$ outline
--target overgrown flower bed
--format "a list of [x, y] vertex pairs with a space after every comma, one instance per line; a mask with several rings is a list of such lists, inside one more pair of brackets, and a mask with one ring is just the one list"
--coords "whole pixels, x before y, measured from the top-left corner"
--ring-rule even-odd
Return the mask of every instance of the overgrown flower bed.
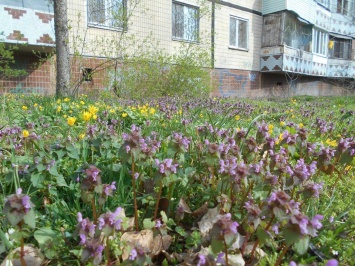
[[[170, 97], [143, 102], [119, 100], [104, 96], [95, 101], [84, 95], [75, 100], [67, 98], [60, 100], [42, 96], [4, 95], [2, 99], [2, 116], [0, 120], [0, 203], [3, 223], [0, 228], [1, 246], [1, 259], [18, 259], [25, 264], [30, 243], [38, 253], [37, 260], [48, 265], [287, 265], [318, 263], [322, 265], [335, 265], [334, 258], [342, 265], [350, 265], [355, 261], [354, 226], [351, 221], [355, 218], [354, 169], [355, 159], [354, 118], [355, 102], [354, 98], [303, 98], [273, 101], [244, 101], [228, 99], [206, 99], [192, 100]], [[18, 251], [9, 253], [17, 247]]]

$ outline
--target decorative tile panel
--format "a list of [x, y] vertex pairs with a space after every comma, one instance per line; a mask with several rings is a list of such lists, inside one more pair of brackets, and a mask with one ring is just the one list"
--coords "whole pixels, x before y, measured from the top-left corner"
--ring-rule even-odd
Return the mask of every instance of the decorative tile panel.
[[28, 8], [15, 7], [6, 5], [0, 5], [0, 40], [9, 43], [26, 43], [30, 45], [36, 45], [55, 46], [54, 19], [54, 14]]

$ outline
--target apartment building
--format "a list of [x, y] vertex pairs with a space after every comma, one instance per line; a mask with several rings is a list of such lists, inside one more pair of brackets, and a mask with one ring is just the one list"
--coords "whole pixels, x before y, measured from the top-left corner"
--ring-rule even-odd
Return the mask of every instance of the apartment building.
[[[211, 67], [216, 87], [212, 94], [225, 97], [252, 97], [293, 95], [298, 94], [325, 95], [340, 93], [345, 84], [352, 84], [355, 78], [354, 43], [355, 34], [354, 1], [347, 0], [161, 0], [67, 0], [70, 31], [69, 40], [72, 58], [72, 84], [79, 89], [110, 89], [120, 70], [120, 64], [113, 65], [111, 59], [157, 50], [165, 51], [170, 54], [179, 53], [188, 46], [208, 51], [210, 55], [210, 63], [205, 67]], [[49, 0], [0, 0], [0, 40], [8, 45], [21, 44], [15, 54], [16, 63], [14, 67], [27, 69], [28, 74], [21, 77], [6, 79], [0, 77], [0, 91], [17, 92], [53, 93], [55, 86], [55, 57], [53, 53], [55, 46], [53, 2]]]

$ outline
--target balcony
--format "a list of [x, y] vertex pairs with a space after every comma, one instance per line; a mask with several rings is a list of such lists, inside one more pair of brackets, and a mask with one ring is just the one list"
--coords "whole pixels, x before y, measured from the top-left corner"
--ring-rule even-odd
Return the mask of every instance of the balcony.
[[340, 77], [351, 78], [355, 78], [355, 62], [350, 60], [340, 59], [328, 59], [327, 74], [328, 77], [333, 77], [337, 78]]
[[327, 76], [327, 58], [323, 56], [314, 54], [303, 50], [294, 48], [284, 45], [285, 46], [264, 47], [261, 51], [261, 72], [289, 72], [296, 73], [313, 76]]
[[55, 44], [54, 21], [54, 12], [47, 6], [47, 12], [44, 6], [33, 5], [33, 9], [13, 1], [11, 6], [9, 1], [0, 0], [0, 41], [11, 44], [27, 44], [21, 47], [21, 50], [36, 50], [45, 52], [54, 48]]

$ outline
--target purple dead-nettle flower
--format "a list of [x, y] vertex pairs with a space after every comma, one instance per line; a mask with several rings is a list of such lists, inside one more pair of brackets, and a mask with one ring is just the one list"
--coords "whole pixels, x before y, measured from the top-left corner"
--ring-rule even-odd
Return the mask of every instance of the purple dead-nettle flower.
[[6, 218], [5, 218], [12, 226], [16, 226], [19, 223], [24, 220], [24, 219], [29, 213], [34, 206], [30, 200], [30, 197], [24, 194], [22, 194], [22, 189], [18, 188], [16, 192], [16, 194], [13, 194], [9, 196], [5, 199], [5, 205], [4, 203], [3, 213], [4, 213]]
[[283, 134], [283, 141], [284, 141], [289, 145], [295, 145], [296, 143], [297, 138], [298, 134], [291, 134], [287, 131], [284, 131]]
[[176, 173], [177, 171], [178, 164], [173, 164], [173, 159], [168, 158], [170, 159], [165, 159], [161, 162], [157, 159], [155, 159], [156, 166], [159, 168], [159, 172], [167, 176], [171, 174], [172, 173]]
[[227, 234], [237, 234], [237, 227], [240, 225], [236, 222], [231, 220], [231, 215], [232, 214], [228, 213], [224, 215], [219, 216], [221, 217], [220, 218], [217, 223], [219, 226], [221, 230], [221, 232], [220, 232], [222, 235]]
[[268, 133], [269, 129], [267, 123], [266, 125], [265, 121], [261, 121], [263, 122], [261, 124], [257, 123], [258, 131], [260, 133], [265, 137], [265, 133]]
[[256, 141], [255, 138], [251, 137], [247, 139], [246, 142], [247, 147], [249, 151], [254, 153], [258, 151], [258, 146]]
[[248, 132], [243, 129], [239, 130], [238, 129], [236, 133], [236, 137], [237, 141], [239, 141], [245, 138], [245, 137], [247, 133]]
[[298, 264], [293, 261], [292, 260], [289, 264], [289, 266], [298, 266], [296, 265]]
[[306, 145], [306, 149], [308, 154], [312, 154], [314, 153], [316, 149], [316, 145], [315, 143], [311, 143], [307, 142]]
[[94, 181], [97, 181], [97, 179], [101, 170], [99, 170], [96, 166], [92, 165], [90, 165], [85, 171], [87, 177], [91, 177]]
[[231, 147], [236, 145], [236, 141], [231, 137], [230, 136], [227, 140], [227, 142]]
[[162, 225], [161, 220], [157, 220], [155, 226], [155, 228], [160, 228]]
[[264, 162], [263, 161], [259, 161], [259, 163], [251, 164], [249, 167], [249, 172], [252, 174], [259, 175], [263, 173], [263, 166]]
[[134, 248], [130, 251], [129, 258], [128, 259], [132, 261], [134, 261], [137, 257], [138, 254], [136, 249]]
[[198, 257], [198, 262], [196, 266], [202, 266], [206, 264], [206, 259], [205, 255], [201, 254], [199, 254]]
[[248, 165], [246, 165], [243, 161], [238, 164], [237, 165], [236, 170], [235, 168], [236, 172], [236, 178], [239, 179], [244, 179], [249, 173], [249, 169]]
[[265, 181], [269, 184], [273, 186], [277, 185], [278, 183], [278, 176], [274, 175], [273, 175], [269, 172], [268, 171], [265, 175]]
[[317, 198], [319, 197], [319, 193], [320, 191], [323, 187], [324, 182], [319, 183], [315, 183], [311, 182], [304, 185], [303, 193], [306, 193], [306, 196]]
[[104, 232], [106, 236], [108, 236], [112, 234], [115, 230], [120, 230], [121, 228], [122, 218], [124, 217], [123, 210], [122, 208], [118, 207], [114, 213], [113, 213], [109, 211], [107, 213], [100, 215], [99, 219], [98, 220], [98, 228]]
[[246, 208], [248, 212], [248, 222], [251, 222], [258, 218], [259, 218], [260, 214], [261, 214], [261, 210], [257, 204], [256, 203], [255, 205], [253, 201], [247, 201], [244, 206], [245, 210]]
[[226, 174], [228, 174], [234, 177], [236, 176], [236, 169], [238, 165], [236, 162], [237, 160], [237, 158], [233, 157], [231, 157], [224, 160], [220, 160], [219, 164], [220, 166], [219, 173]]
[[225, 254], [226, 253], [222, 252], [220, 253], [219, 253], [216, 259], [216, 263], [221, 263], [219, 264], [225, 265], [225, 261], [224, 258]]
[[180, 133], [173, 133], [173, 141], [177, 147], [183, 151], [186, 151], [188, 148], [191, 141], [189, 138], [187, 138]]
[[288, 194], [281, 190], [280, 191], [272, 192], [270, 195], [270, 196], [267, 201], [269, 204], [273, 204], [278, 207], [282, 207], [284, 208], [288, 202], [289, 202], [291, 198]]
[[116, 182], [114, 181], [110, 184], [104, 184], [103, 187], [103, 191], [106, 196], [111, 196], [113, 195], [113, 191], [116, 190], [116, 185], [115, 187]]
[[79, 235], [83, 235], [87, 236], [94, 237], [96, 225], [87, 218], [83, 219], [82, 216], [83, 215], [79, 212], [77, 213], [78, 219], [77, 217], [78, 223], [77, 227], [79, 231]]
[[318, 155], [318, 163], [320, 166], [325, 165], [329, 165], [334, 157], [335, 155], [335, 150], [328, 147], [326, 148], [322, 147]]
[[275, 233], [273, 234], [277, 234], [275, 235], [279, 234], [279, 228], [280, 224], [278, 223], [274, 223], [276, 224], [272, 225], [271, 230]]
[[223, 156], [227, 155], [230, 149], [230, 145], [228, 144], [221, 143], [221, 145], [220, 143], [218, 149], [221, 155]]
[[93, 264], [95, 265], [99, 265], [102, 260], [102, 253], [104, 249], [103, 245], [102, 244], [99, 239], [90, 239], [85, 242], [84, 248], [82, 252], [82, 256], [81, 258], [82, 262], [86, 262], [88, 259], [93, 258]]
[[336, 153], [337, 155], [341, 155], [343, 153], [350, 147], [350, 143], [348, 139], [343, 139], [342, 137], [339, 141], [338, 145], [336, 149]]
[[299, 211], [298, 210], [294, 210], [289, 220], [291, 224], [296, 225], [297, 225], [302, 235], [305, 235], [309, 233], [308, 229], [309, 219], [308, 217]]
[[287, 173], [292, 177], [293, 177], [294, 181], [295, 184], [299, 184], [309, 179], [316, 171], [316, 162], [314, 161], [309, 165], [305, 164], [304, 159], [299, 159], [293, 169], [290, 168], [292, 167], [287, 166], [286, 169], [287, 169]]

